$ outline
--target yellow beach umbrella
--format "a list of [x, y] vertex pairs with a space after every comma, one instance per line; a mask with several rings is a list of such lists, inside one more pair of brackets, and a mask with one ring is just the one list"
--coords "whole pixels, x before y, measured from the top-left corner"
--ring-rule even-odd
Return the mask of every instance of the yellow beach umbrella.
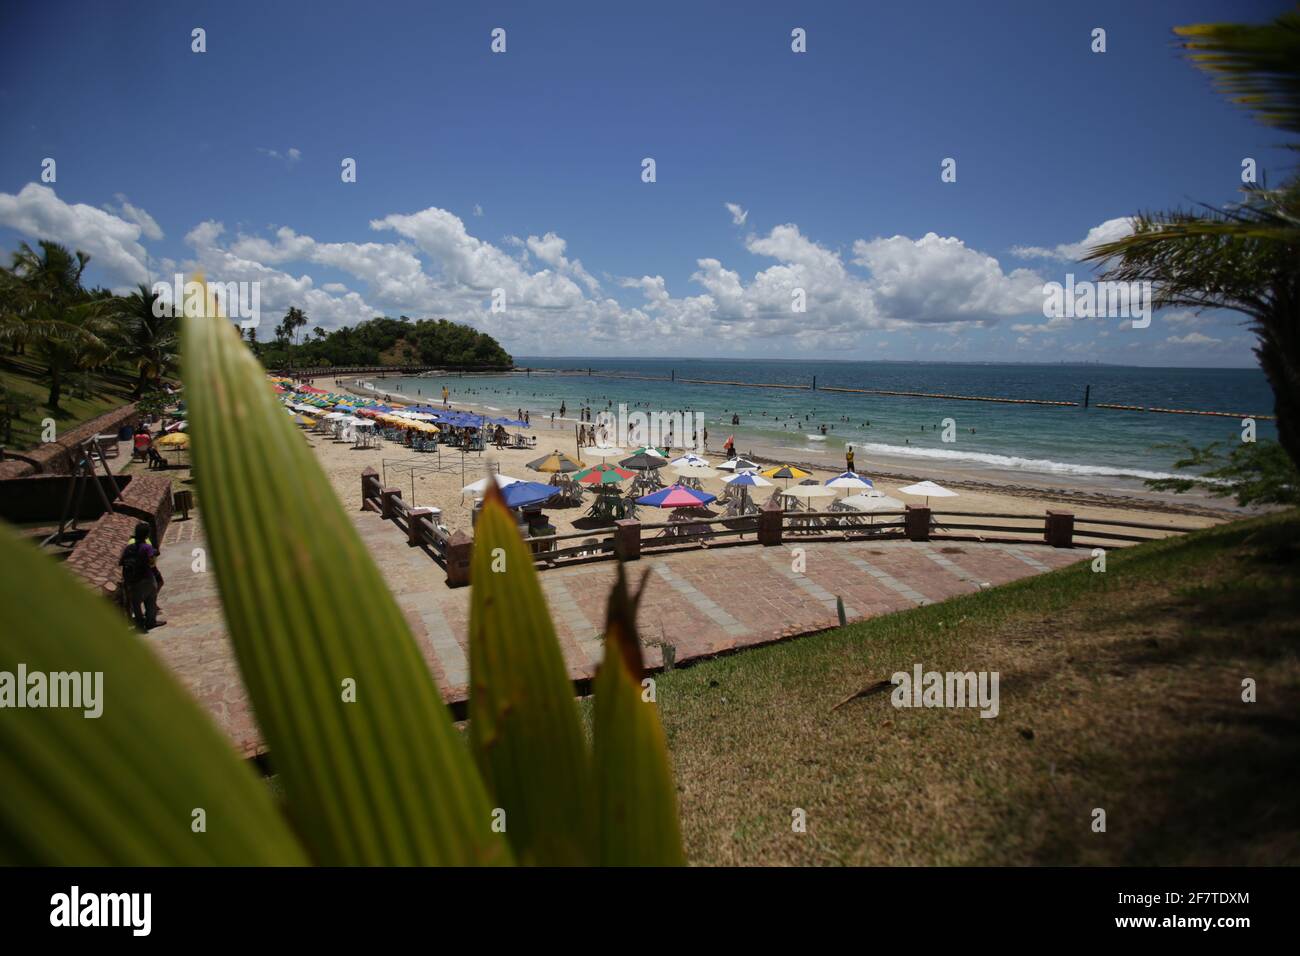
[[551, 454], [528, 463], [526, 467], [534, 471], [554, 473], [566, 473], [578, 471], [586, 467], [585, 463], [555, 449]]
[[161, 447], [167, 447], [188, 448], [190, 441], [187, 433], [178, 431], [168, 434], [157, 440], [155, 444]]
[[811, 473], [801, 469], [792, 465], [787, 464], [782, 466], [777, 466], [764, 471], [760, 472], [762, 476], [767, 478], [792, 479], [797, 480], [810, 477]]

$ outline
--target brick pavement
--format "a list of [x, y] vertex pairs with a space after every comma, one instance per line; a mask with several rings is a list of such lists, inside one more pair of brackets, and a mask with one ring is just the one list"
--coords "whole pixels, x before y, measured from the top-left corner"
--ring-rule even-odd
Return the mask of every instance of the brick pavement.
[[[842, 597], [849, 620], [871, 617], [976, 591], [981, 583], [1000, 584], [1084, 559], [1087, 550], [1058, 550], [1039, 545], [892, 541], [804, 542], [769, 549], [754, 545], [646, 556], [631, 567], [634, 581], [650, 569], [638, 619], [650, 667], [662, 664], [660, 644], [672, 644], [677, 663], [837, 625], [836, 597]], [[167, 625], [149, 633], [148, 641], [246, 756], [260, 751], [261, 743], [221, 617], [215, 573], [193, 571], [194, 549], [205, 547], [200, 520], [173, 521], [164, 538], [160, 565], [167, 582], [159, 598]], [[467, 617], [470, 588], [447, 589], [442, 569], [375, 513], [358, 513], [353, 520], [403, 609], [430, 670], [447, 702], [463, 701], [468, 683]], [[599, 660], [606, 598], [616, 572], [612, 561], [543, 571], [541, 581], [572, 678], [591, 677]], [[803, 549], [804, 573], [793, 571], [791, 546]]]

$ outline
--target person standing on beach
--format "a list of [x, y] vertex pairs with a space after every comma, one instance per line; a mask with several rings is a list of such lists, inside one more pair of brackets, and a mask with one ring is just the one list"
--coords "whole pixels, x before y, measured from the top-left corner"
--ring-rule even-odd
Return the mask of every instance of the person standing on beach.
[[560, 407], [559, 414], [561, 418], [565, 417], [566, 409], [566, 405], [563, 401]]
[[854, 472], [855, 453], [852, 445], [850, 444], [846, 446], [846, 459], [847, 471]]
[[448, 388], [444, 385], [442, 388], [442, 398], [444, 406], [448, 405], [449, 393]]

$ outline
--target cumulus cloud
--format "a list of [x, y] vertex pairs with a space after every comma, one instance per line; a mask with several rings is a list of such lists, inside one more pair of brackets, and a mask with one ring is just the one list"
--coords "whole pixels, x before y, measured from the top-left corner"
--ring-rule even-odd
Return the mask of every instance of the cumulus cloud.
[[1026, 259], [1041, 258], [1069, 262], [1076, 262], [1081, 260], [1093, 246], [1118, 240], [1130, 234], [1133, 229], [1133, 219], [1127, 216], [1108, 220], [1090, 229], [1084, 239], [1078, 242], [1059, 244], [1051, 249], [1033, 246], [1014, 246], [1011, 252], [1018, 257]]
[[1208, 336], [1196, 331], [1192, 331], [1182, 336], [1173, 336], [1167, 337], [1165, 341], [1170, 344], [1177, 345], [1209, 345], [1220, 344], [1222, 340]]
[[119, 193], [114, 196], [118, 204], [116, 208], [109, 204], [105, 204], [104, 208], [108, 211], [139, 226], [144, 238], [157, 241], [163, 239], [163, 233], [157, 222], [147, 211], [130, 203], [128, 199], [123, 194]]
[[[293, 304], [305, 309], [313, 322], [331, 328], [381, 315], [444, 316], [471, 324], [500, 338], [513, 351], [555, 352], [557, 314], [563, 314], [565, 336], [593, 351], [626, 351], [630, 343], [703, 343], [737, 352], [774, 339], [791, 348], [858, 348], [868, 335], [929, 326], [954, 330], [994, 324], [1004, 317], [1042, 315], [1042, 278], [1030, 269], [1004, 269], [998, 260], [949, 235], [893, 236], [857, 239], [847, 253], [804, 234], [796, 223], [786, 223], [744, 238], [745, 250], [769, 263], [747, 275], [718, 257], [699, 256], [686, 289], [673, 289], [662, 275], [615, 277], [619, 297], [606, 294], [572, 251], [571, 243], [555, 232], [507, 237], [498, 245], [472, 234], [463, 219], [443, 208], [385, 214], [368, 222], [376, 237], [368, 241], [334, 241], [300, 233], [290, 226], [230, 236], [215, 219], [197, 223], [184, 238], [193, 258], [164, 267], [163, 273], [201, 269], [215, 281], [260, 281], [264, 313], [277, 314]], [[16, 197], [0, 195], [0, 223], [87, 249], [122, 278], [143, 282], [145, 255], [138, 239], [158, 224], [121, 196], [113, 212], [60, 203], [49, 189], [33, 184]], [[1040, 341], [1060, 323], [1015, 325], [1022, 339]], [[495, 289], [504, 292], [505, 311], [491, 310]], [[746, 210], [728, 205], [734, 222], [743, 223]], [[961, 348], [965, 340], [955, 337], [941, 347]]]
[[257, 147], [257, 152], [269, 157], [283, 162], [288, 168], [292, 168], [300, 161], [302, 154], [298, 148], [294, 147], [290, 147], [283, 153], [275, 149], [261, 147]]
[[741, 226], [745, 224], [748, 216], [748, 211], [743, 209], [740, 205], [729, 202], [724, 203], [726, 208], [731, 214], [734, 225]]
[[[51, 187], [29, 182], [17, 195], [0, 193], [0, 225], [6, 226], [33, 240], [46, 239], [89, 253], [94, 264], [108, 276], [110, 283], [133, 284], [146, 282], [148, 278], [147, 253], [140, 240], [147, 230], [140, 222], [123, 218], [106, 210], [83, 204], [69, 204], [60, 199]], [[152, 226], [146, 227], [162, 236], [155, 221], [141, 210], [130, 207]]]

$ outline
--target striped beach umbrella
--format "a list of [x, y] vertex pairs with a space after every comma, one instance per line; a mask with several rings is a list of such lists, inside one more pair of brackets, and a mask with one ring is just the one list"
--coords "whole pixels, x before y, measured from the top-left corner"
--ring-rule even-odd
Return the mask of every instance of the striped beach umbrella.
[[615, 465], [601, 464], [587, 469], [574, 475], [574, 479], [581, 483], [589, 485], [615, 485], [635, 476], [635, 472], [623, 469]]
[[550, 454], [528, 463], [526, 467], [534, 471], [552, 473], [571, 473], [584, 469], [587, 465], [581, 461], [561, 452], [557, 449]]
[[708, 504], [716, 499], [715, 495], [705, 492], [695, 490], [678, 484], [669, 487], [637, 499], [638, 504], [662, 508], [700, 507]]

